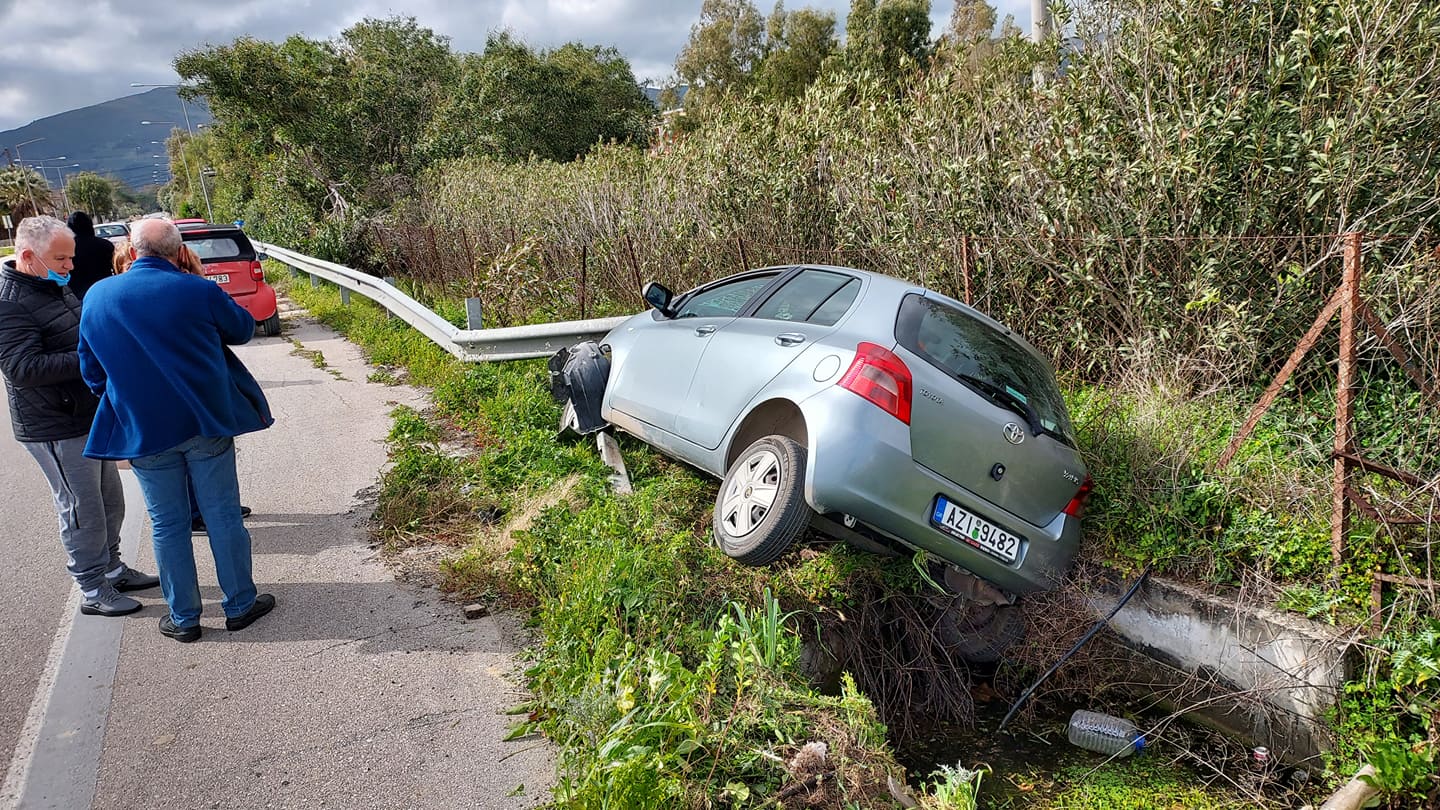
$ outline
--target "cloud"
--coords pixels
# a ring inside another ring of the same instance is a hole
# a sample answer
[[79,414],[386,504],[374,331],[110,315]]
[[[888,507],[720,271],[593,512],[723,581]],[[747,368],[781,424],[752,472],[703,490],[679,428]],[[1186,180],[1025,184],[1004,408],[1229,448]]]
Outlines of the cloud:
[[[0,30],[7,32],[7,47],[0,50],[0,130],[13,128],[39,118],[138,92],[130,83],[163,84],[177,81],[171,62],[179,51],[228,43],[244,35],[275,42],[296,34],[314,39],[329,39],[361,19],[407,15],[449,39],[456,51],[481,51],[490,32],[505,29],[536,48],[553,48],[573,41],[595,46],[612,46],[629,59],[637,79],[662,80],[673,73],[673,63],[699,16],[700,0],[476,0],[467,4],[445,0],[206,0],[161,4],[129,0],[0,0]],[[1023,26],[1029,22],[1029,0],[992,0],[1002,18],[1012,13]],[[787,8],[810,6],[835,12],[842,25],[850,0],[791,0]],[[938,28],[948,21],[953,0],[932,0],[932,20]],[[762,14],[774,7],[766,0],[755,0]]]

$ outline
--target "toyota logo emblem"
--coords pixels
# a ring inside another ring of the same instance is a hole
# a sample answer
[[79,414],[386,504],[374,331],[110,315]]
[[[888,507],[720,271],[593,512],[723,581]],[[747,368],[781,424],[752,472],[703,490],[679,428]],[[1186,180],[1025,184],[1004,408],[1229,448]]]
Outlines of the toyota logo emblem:
[[1003,429],[1003,435],[1008,442],[1015,445],[1019,445],[1024,441],[1025,435],[1023,430],[1019,424],[1012,422],[1006,424]]

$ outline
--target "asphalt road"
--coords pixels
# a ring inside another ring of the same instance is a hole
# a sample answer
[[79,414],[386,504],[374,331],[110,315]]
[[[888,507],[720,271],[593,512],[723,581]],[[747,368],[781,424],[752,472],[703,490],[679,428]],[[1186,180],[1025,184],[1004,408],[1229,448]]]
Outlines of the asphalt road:
[[[163,603],[157,591],[140,593],[146,609],[122,620],[75,616],[47,490],[33,461],[11,440],[0,445],[0,483],[6,494],[0,529],[8,550],[0,575],[7,610],[0,611],[0,752],[14,750],[7,783],[20,797],[0,795],[0,807],[221,807],[506,808],[531,806],[547,798],[554,771],[552,753],[540,739],[502,741],[511,719],[502,713],[525,699],[515,682],[516,629],[506,617],[467,621],[433,591],[398,583],[367,543],[361,492],[375,483],[386,458],[383,443],[394,404],[424,404],[416,391],[366,382],[368,370],[355,348],[314,323],[289,320],[283,338],[258,338],[237,352],[265,388],[277,420],[274,428],[238,440],[242,501],[251,506],[256,582],[279,600],[277,610],[242,632],[226,633],[203,535],[196,538],[206,610],[202,640],[184,646],[157,633]],[[154,571],[143,507],[137,499],[127,518],[139,566]],[[292,339],[324,355],[325,369],[294,353]],[[49,693],[42,687],[48,660],[56,677]]]

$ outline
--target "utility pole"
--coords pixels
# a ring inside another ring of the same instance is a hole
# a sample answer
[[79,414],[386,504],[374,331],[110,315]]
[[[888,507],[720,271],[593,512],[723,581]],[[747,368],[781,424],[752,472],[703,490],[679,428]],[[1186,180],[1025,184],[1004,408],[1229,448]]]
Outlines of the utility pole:
[[1050,25],[1047,0],[1031,0],[1032,16],[1032,26],[1031,37],[1033,42],[1041,44],[1049,35],[1049,29]]
[[[1032,18],[1031,38],[1034,43],[1043,44],[1050,37],[1050,21],[1048,9],[1048,0],[1031,0]],[[1037,65],[1032,72],[1032,82],[1037,87],[1041,87],[1047,82],[1049,71],[1041,65]]]

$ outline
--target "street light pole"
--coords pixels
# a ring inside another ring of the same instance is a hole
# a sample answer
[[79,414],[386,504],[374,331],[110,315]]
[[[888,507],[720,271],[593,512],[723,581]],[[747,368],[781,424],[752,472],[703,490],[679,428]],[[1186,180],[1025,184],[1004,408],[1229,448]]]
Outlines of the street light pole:
[[[20,151],[20,147],[28,144],[44,141],[45,137],[41,137],[22,142],[14,146],[14,153],[16,162],[20,162],[23,170],[24,167]],[[26,186],[27,196],[31,204],[33,214],[39,214],[39,210],[35,203],[33,195],[33,191],[27,182]],[[46,182],[48,187],[48,179]]]
[[[204,178],[202,165],[199,182],[207,210],[207,220],[214,221],[213,211]],[[195,134],[188,115],[188,108],[182,96],[177,93],[177,97],[180,103],[187,132],[193,140]],[[173,84],[148,84],[131,82],[130,87],[174,87],[178,89],[181,85]],[[183,143],[181,150],[183,160]]]
[[[195,181],[195,174],[191,169],[188,162],[188,158],[185,153],[183,142],[178,148],[187,176],[192,184],[192,188]],[[143,125],[161,125],[165,124],[178,125],[179,122],[167,121],[146,121],[139,122]],[[203,193],[207,207],[207,218],[213,218],[213,214],[211,211],[208,193]],[[203,179],[201,182],[202,192],[204,191]]]

